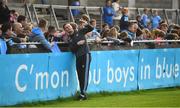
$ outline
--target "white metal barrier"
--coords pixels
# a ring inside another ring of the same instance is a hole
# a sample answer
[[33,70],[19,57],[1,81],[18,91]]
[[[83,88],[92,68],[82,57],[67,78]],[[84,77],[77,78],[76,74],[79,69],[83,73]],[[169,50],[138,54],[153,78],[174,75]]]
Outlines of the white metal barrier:
[[131,42],[131,46],[132,46],[136,43],[159,43],[172,42],[180,42],[180,40],[134,40],[132,41]]
[[[132,46],[137,43],[164,43],[168,42],[177,43],[178,42],[179,44],[180,40],[132,40],[130,44],[132,45],[130,46]],[[16,43],[13,45],[34,45],[32,44],[37,45],[41,44],[42,43],[36,42],[24,42],[22,43]],[[115,42],[111,40],[111,41],[104,40],[106,41],[102,41],[97,44],[100,44],[105,43],[110,44]],[[96,40],[94,39],[88,39],[87,42],[90,43],[96,43]],[[62,42],[55,42],[58,44],[66,44],[68,43]],[[124,41],[123,40],[115,39],[120,41],[118,42],[120,43],[124,43]]]

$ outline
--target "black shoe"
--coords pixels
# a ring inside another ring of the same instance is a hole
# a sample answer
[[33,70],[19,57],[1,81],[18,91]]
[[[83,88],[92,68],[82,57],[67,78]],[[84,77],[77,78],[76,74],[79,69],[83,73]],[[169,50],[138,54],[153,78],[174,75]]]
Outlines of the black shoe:
[[87,100],[87,99],[86,95],[84,95],[80,94],[78,98],[79,101]]

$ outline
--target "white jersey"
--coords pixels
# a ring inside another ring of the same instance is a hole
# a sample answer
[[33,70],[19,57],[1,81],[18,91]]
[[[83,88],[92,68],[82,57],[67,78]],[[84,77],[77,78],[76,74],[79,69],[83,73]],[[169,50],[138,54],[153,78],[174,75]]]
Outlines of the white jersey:
[[120,6],[117,2],[113,2],[112,5],[113,8],[115,12],[115,15],[113,19],[118,19],[119,21],[122,15],[120,11]]

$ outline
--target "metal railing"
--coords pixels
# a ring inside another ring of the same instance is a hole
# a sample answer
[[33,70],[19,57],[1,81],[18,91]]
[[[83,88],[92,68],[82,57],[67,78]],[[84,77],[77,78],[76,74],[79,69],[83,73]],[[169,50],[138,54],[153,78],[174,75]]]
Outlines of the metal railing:
[[[117,41],[108,40],[99,42],[96,42],[96,40],[92,39],[88,40],[87,41],[90,47],[91,51],[96,51],[113,50],[132,50],[141,49],[151,49],[168,48],[180,48],[180,40],[134,40],[129,43],[126,42],[121,40]],[[15,46],[11,48],[8,54],[31,53],[46,53],[50,51],[46,49],[45,49],[41,43],[39,42],[26,42],[24,43],[16,43],[14,44]],[[70,51],[69,46],[68,48],[68,43],[62,42],[56,42],[58,46],[61,51],[61,52],[65,52]],[[20,48],[20,45],[27,46],[23,48]]]
[[[131,44],[132,47],[134,44],[141,43],[168,43],[166,42],[178,43],[176,42],[180,43],[180,40],[132,40],[130,44]],[[21,43],[14,43],[14,45],[39,45],[42,43],[38,42],[25,42]],[[106,40],[104,41],[98,42],[98,44],[110,44],[114,43],[114,41],[110,41]],[[87,39],[88,44],[95,43],[96,43],[96,40],[94,39]],[[61,44],[67,44],[69,43],[63,42],[56,42],[54,43]],[[119,43],[124,43],[126,42],[122,40],[116,39],[119,40]]]
[[174,42],[172,43],[178,42],[179,44],[180,40],[134,40],[132,41],[131,42],[131,46],[134,46],[134,44],[139,43],[161,43]]

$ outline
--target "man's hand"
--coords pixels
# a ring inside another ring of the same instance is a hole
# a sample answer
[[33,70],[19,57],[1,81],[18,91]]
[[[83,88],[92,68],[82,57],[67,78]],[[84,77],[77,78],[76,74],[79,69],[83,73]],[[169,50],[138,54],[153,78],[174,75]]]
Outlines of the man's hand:
[[85,44],[85,40],[79,40],[81,41],[77,42],[77,45],[81,45]]
[[102,40],[100,39],[102,38],[96,37],[95,42],[97,43],[101,43]]
[[54,46],[55,42],[52,42],[50,44],[52,48]]

